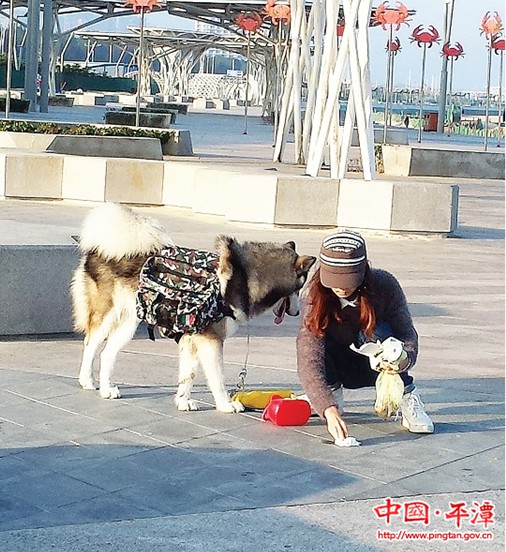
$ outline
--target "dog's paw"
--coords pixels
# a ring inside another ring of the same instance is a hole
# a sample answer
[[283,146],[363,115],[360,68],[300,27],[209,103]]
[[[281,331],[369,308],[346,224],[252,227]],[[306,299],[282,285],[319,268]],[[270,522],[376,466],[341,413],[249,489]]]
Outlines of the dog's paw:
[[100,389],[100,396],[105,399],[114,399],[121,398],[121,396],[118,386],[113,386],[115,387],[110,387],[102,389]]
[[199,410],[198,404],[194,400],[176,397],[175,402],[176,406],[179,411],[195,411]]
[[81,378],[78,380],[81,387],[85,390],[96,390],[98,389],[98,385],[96,383],[92,378],[88,379]]
[[216,405],[216,407],[217,411],[225,413],[238,413],[244,411],[245,409],[242,403],[238,401],[228,401],[230,402],[221,403]]

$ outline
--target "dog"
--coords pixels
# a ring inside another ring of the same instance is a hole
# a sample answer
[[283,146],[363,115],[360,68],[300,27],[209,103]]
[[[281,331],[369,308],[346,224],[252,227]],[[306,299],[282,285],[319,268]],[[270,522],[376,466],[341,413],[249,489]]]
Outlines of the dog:
[[[137,316],[136,299],[142,267],[148,258],[173,242],[158,222],[134,212],[131,208],[113,203],[106,203],[88,212],[79,239],[81,258],[72,280],[71,289],[75,330],[84,333],[84,346],[78,382],[85,389],[99,389],[100,397],[108,399],[120,398],[120,390],[111,382],[116,358],[119,352],[132,338],[140,322]],[[240,325],[272,308],[279,324],[285,313],[292,316],[299,315],[299,291],[307,280],[308,272],[317,258],[296,254],[294,241],[283,244],[250,241],[241,243],[229,236],[219,236],[216,240],[216,252],[218,256],[217,274],[220,294],[230,314],[218,321],[210,323],[201,333],[184,333],[179,341],[179,376],[175,403],[179,411],[197,410],[198,406],[191,398],[191,392],[197,369],[202,366],[217,409],[221,412],[238,412],[244,410],[240,402],[230,400],[225,387],[223,371],[223,343]],[[93,377],[93,362],[99,347],[106,341],[100,356],[99,386]]]

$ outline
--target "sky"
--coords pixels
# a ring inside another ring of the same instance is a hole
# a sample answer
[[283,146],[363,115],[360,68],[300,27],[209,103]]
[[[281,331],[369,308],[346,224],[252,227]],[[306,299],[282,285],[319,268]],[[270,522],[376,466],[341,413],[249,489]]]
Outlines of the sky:
[[[480,91],[486,88],[488,50],[485,37],[480,34],[481,21],[487,11],[497,11],[504,20],[505,15],[504,2],[500,0],[455,0],[454,18],[451,43],[459,42],[464,48],[465,56],[454,61],[453,91]],[[394,81],[396,86],[403,87],[411,81],[412,86],[416,87],[420,85],[421,75],[422,49],[410,42],[409,37],[416,26],[423,25],[425,29],[432,24],[443,36],[444,20],[444,0],[403,0],[408,9],[417,10],[408,27],[404,24],[396,35],[400,38],[402,50],[396,55]],[[385,48],[388,37],[388,31],[384,31],[380,28],[370,29],[371,71],[371,79],[373,83],[384,83],[386,78],[386,55]],[[427,50],[427,59],[425,84],[430,87],[432,82],[438,87],[441,68],[441,51],[442,43]],[[493,55],[492,85],[498,86],[499,78],[499,56]],[[373,52],[383,52],[385,56],[373,55]],[[395,5],[395,0],[391,0],[390,5]]]
[[[503,0],[455,0],[454,20],[451,43],[460,42],[464,48],[465,56],[454,62],[453,91],[482,91],[486,89],[487,66],[487,54],[486,40],[480,33],[480,25],[483,17],[487,11],[498,11],[502,18],[506,17]],[[409,37],[416,26],[423,25],[425,29],[432,24],[443,36],[444,14],[444,0],[402,0],[407,8],[416,12],[408,26],[404,25],[393,35],[399,37],[402,49],[395,58],[394,86],[403,88],[410,84],[414,89],[420,85],[421,71],[422,49],[410,42]],[[381,85],[385,84],[387,56],[385,48],[389,33],[379,27],[370,29],[371,80],[374,85]],[[437,44],[427,51],[425,86],[438,88],[441,69],[441,44]],[[191,20],[184,20],[159,12],[148,15],[146,19],[146,26],[193,30],[195,23]],[[499,56],[493,55],[492,76],[492,86],[497,88],[499,81]],[[136,18],[128,18],[129,23],[135,25]],[[395,6],[397,0],[390,0],[390,6]],[[377,6],[381,2],[375,0],[373,5]],[[118,18],[126,22],[127,18]]]

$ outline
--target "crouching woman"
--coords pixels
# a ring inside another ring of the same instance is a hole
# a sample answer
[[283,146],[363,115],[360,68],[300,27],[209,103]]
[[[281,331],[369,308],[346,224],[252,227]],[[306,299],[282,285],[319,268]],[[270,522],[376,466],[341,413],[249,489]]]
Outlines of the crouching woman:
[[418,394],[410,371],[416,362],[418,351],[418,336],[413,324],[404,293],[397,279],[387,271],[369,267],[365,241],[359,233],[344,230],[324,238],[319,255],[319,266],[308,285],[308,293],[297,341],[297,353],[298,373],[301,384],[314,410],[326,420],[328,432],[336,439],[348,438],[348,429],[344,418],[343,399],[343,389],[353,389],[374,386],[379,372],[372,369],[368,358],[350,349],[350,345],[360,346],[367,341],[382,341],[389,337],[394,337],[404,343],[404,352],[395,366],[382,363],[377,369],[396,370],[404,382],[404,393],[400,409],[403,426],[412,433],[433,433],[434,426]]

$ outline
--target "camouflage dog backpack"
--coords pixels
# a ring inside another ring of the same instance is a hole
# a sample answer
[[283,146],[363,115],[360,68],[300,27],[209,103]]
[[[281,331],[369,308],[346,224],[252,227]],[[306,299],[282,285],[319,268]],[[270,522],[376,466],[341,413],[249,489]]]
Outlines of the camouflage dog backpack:
[[168,246],[147,259],[141,271],[136,301],[137,316],[147,323],[150,338],[154,339],[153,327],[157,327],[162,335],[178,341],[184,333],[198,333],[204,331],[210,323],[220,320],[232,312],[225,305],[220,293],[220,287],[217,273],[219,256],[210,252],[175,246]]

